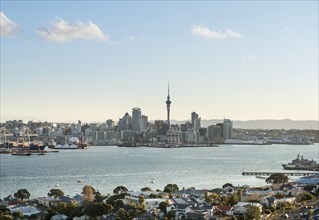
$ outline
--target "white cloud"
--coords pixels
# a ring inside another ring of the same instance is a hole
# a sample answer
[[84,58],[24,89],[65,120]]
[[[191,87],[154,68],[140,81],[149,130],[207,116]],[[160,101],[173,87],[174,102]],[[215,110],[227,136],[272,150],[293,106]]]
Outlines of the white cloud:
[[108,36],[104,34],[101,30],[97,25],[90,21],[86,23],[84,23],[80,21],[75,22],[74,24],[70,24],[69,22],[63,20],[63,19],[59,19],[49,27],[42,27],[37,30],[37,33],[43,38],[50,41],[59,42],[64,42],[72,40],[81,39],[86,39],[106,41],[109,40]]
[[238,38],[241,37],[241,34],[233,31],[234,30],[228,29],[226,30],[228,31],[226,31],[228,35],[229,36],[234,38]]
[[254,58],[254,56],[250,55],[244,55],[243,57],[242,55],[242,60],[249,61],[253,60]]
[[19,28],[17,24],[11,20],[2,12],[0,12],[0,32],[1,36],[6,36],[6,37],[15,35],[16,34],[19,32]]
[[216,40],[220,39],[224,39],[229,37],[234,38],[242,37],[241,36],[241,34],[234,31],[230,29],[228,29],[225,31],[219,31],[211,30],[205,26],[201,25],[193,25],[193,26],[191,29],[192,34],[196,36],[204,37],[212,39],[216,39]]

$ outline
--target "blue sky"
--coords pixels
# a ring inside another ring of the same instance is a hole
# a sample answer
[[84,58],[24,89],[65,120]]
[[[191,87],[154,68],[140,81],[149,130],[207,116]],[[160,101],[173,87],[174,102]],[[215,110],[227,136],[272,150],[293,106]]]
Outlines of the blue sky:
[[238,120],[261,119],[273,119],[318,120],[318,1],[304,1],[258,2],[220,1],[212,2],[178,1],[174,2],[162,1],[148,2],[140,1],[77,1],[1,1],[1,121],[12,119],[62,121],[103,121],[109,118],[116,120],[134,107],[140,107],[143,113],[153,120],[166,118],[166,109],[167,83],[170,82],[171,106],[171,118],[179,120],[189,119],[191,111],[196,111],[203,119],[212,119],[225,117]]

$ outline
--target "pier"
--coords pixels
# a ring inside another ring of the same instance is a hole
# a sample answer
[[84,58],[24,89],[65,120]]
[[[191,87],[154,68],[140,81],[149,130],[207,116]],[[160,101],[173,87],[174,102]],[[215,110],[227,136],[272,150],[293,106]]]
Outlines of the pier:
[[319,173],[300,172],[267,172],[263,171],[261,172],[256,171],[252,172],[242,172],[242,175],[247,176],[245,175],[250,176],[269,176],[273,174],[281,173],[286,175],[289,176],[309,176],[318,175]]

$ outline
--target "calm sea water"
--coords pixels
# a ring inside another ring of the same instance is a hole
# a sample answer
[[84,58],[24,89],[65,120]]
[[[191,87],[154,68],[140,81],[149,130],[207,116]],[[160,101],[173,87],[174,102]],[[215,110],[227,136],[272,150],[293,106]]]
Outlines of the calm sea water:
[[[46,195],[50,189],[55,188],[57,183],[67,196],[82,192],[84,184],[91,184],[103,194],[111,193],[116,186],[123,185],[130,190],[138,190],[146,186],[156,189],[162,189],[169,183],[174,183],[181,187],[190,187],[210,189],[219,187],[228,182],[237,185],[265,185],[265,181],[251,176],[241,176],[242,171],[283,171],[281,164],[295,159],[298,153],[302,154],[305,158],[318,160],[319,145],[271,145],[259,146],[221,145],[220,147],[202,148],[159,149],[155,148],[121,148],[113,146],[94,146],[84,150],[62,150],[58,153],[51,153],[44,156],[33,155],[29,157],[21,157],[1,154],[0,159],[0,199],[22,188],[28,189],[33,198]],[[152,179],[156,183],[151,183]]]

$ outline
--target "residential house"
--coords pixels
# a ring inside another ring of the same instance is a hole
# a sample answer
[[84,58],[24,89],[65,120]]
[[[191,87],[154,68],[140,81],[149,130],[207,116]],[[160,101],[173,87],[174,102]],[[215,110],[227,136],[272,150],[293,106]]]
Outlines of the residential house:
[[262,205],[260,203],[250,202],[239,202],[235,205],[234,206],[234,213],[238,214],[242,214],[246,212],[248,208],[252,206],[257,207],[260,209],[260,213],[262,210]]
[[203,210],[197,210],[195,211],[191,211],[186,213],[186,219],[189,220],[199,220],[203,219],[204,220],[209,219],[207,211]]
[[41,211],[36,208],[37,207],[31,206],[27,205],[29,206],[19,206],[12,208],[10,208],[10,211],[13,212],[21,212],[24,216],[28,217],[32,215],[36,215],[41,213]]
[[277,198],[277,203],[281,203],[286,202],[291,204],[295,203],[296,199],[296,197],[284,197],[286,198],[278,199]]
[[144,199],[144,206],[146,210],[151,210],[155,208],[158,208],[160,203],[164,201],[165,201],[165,199],[159,198],[156,198],[152,199]]
[[266,196],[261,199],[260,200],[260,204],[263,206],[268,207],[266,208],[272,207],[276,207],[277,200],[276,199],[274,196]]
[[226,215],[230,216],[233,215],[234,211],[234,207],[232,206],[225,206],[219,205],[214,207],[214,212],[218,214]]
[[52,207],[50,206],[55,205],[60,202],[60,200],[52,197],[41,197],[37,198],[37,200],[39,204],[44,206],[47,207]]
[[205,197],[205,194],[209,191],[205,189],[196,189],[192,187],[193,188],[184,189],[186,188],[184,188],[176,193],[176,194],[181,195],[182,198],[187,198],[192,196]]

